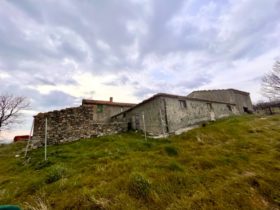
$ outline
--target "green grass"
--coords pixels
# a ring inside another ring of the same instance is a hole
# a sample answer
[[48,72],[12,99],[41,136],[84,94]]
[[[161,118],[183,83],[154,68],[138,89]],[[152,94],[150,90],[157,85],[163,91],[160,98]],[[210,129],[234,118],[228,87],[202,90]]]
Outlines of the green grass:
[[[30,152],[27,159],[22,158],[24,143],[17,143],[0,147],[0,204],[16,204],[25,209],[40,209],[44,208],[53,209],[138,209],[280,209],[280,115],[262,117],[258,116],[248,116],[234,117],[218,121],[182,134],[164,139],[150,139],[146,142],[142,134],[128,133],[78,141],[67,144],[48,147],[48,161],[44,162],[44,152],[43,148]],[[21,154],[17,159],[15,154]]]

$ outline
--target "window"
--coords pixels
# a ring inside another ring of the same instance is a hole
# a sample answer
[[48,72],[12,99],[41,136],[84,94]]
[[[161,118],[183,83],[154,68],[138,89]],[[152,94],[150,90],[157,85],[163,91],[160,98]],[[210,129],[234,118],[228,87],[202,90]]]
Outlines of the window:
[[138,130],[140,129],[140,117],[139,113],[136,113],[135,116],[135,129]]
[[185,100],[179,100],[180,106],[182,108],[187,108],[187,105]]
[[213,108],[212,103],[207,103],[207,106],[209,110],[213,111]]
[[97,113],[102,113],[103,111],[103,105],[102,104],[98,104],[97,107]]
[[243,111],[246,113],[250,113],[249,109],[247,108],[249,107],[243,107]]
[[232,108],[231,105],[228,104],[227,106],[230,112],[231,110],[232,112]]

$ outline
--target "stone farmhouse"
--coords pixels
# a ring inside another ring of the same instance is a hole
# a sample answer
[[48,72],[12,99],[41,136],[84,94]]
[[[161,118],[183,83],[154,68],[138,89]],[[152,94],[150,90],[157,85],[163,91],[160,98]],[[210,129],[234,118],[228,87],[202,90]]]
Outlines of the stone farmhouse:
[[102,135],[107,134],[111,134],[126,131],[128,126],[120,123],[110,123],[110,116],[111,116],[126,110],[136,105],[137,104],[114,102],[111,96],[109,101],[91,100],[82,100],[82,105],[78,107],[67,108],[62,110],[57,110],[49,112],[44,113],[40,113],[34,116],[34,124],[33,135],[31,145],[36,148],[42,146],[44,142],[46,125],[47,123],[47,136],[49,144],[58,144],[71,141],[77,140],[83,138],[88,138]]
[[174,133],[178,130],[209,121],[214,121],[214,120],[232,115],[242,114],[246,112],[252,112],[253,109],[249,93],[232,89],[225,90],[199,91],[193,92],[187,96],[181,96],[162,93],[157,94],[129,109],[110,118],[116,122],[127,122],[129,128],[136,130],[146,130],[149,134],[156,135]]
[[221,90],[207,90],[195,91],[189,94],[188,97],[195,98],[199,99],[212,100],[218,101],[226,103],[232,103],[236,104],[236,108],[238,109],[239,113],[248,112],[252,111],[253,110],[253,106],[250,97],[249,93],[247,92],[242,91],[233,89],[225,89]]
[[37,147],[42,146],[45,138],[45,130],[47,126],[48,144],[57,144],[65,142],[77,140],[83,138],[87,138],[132,130],[146,131],[150,135],[162,135],[171,134],[181,129],[188,128],[209,121],[213,121],[220,118],[247,113],[251,113],[253,109],[249,93],[243,91],[231,89],[221,90],[195,91],[186,96],[182,96],[163,93],[159,93],[137,104],[114,102],[112,96],[109,101],[89,100],[84,99],[81,106],[55,111],[44,113],[40,113],[34,117],[34,129],[32,141],[32,146]]
[[256,113],[263,114],[273,114],[280,113],[280,101],[278,100],[279,101],[275,100],[277,101],[265,102],[259,103],[254,106],[254,110]]

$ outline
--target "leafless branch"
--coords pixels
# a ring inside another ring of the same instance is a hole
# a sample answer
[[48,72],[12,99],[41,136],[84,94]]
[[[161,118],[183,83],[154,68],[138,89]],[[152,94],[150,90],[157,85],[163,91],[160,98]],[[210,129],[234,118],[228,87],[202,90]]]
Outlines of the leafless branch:
[[5,95],[0,95],[0,131],[4,128],[8,127],[11,124],[18,123],[20,118],[20,112],[28,108],[29,106],[30,105],[28,100],[24,97],[20,97],[7,94],[3,94]]
[[280,98],[280,61],[276,61],[271,72],[265,75],[262,79],[262,89],[263,95],[271,100],[279,100]]

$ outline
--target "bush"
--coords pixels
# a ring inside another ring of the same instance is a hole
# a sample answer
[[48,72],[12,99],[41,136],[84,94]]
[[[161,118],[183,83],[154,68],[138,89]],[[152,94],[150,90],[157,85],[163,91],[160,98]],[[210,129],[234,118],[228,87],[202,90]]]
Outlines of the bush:
[[149,196],[151,189],[151,185],[149,181],[144,177],[141,174],[135,173],[129,177],[129,182],[128,186],[129,194],[134,197],[137,198],[146,198]]
[[196,169],[206,170],[215,168],[216,167],[214,163],[206,159],[198,159],[196,163],[194,165]]
[[51,161],[47,160],[48,161],[40,161],[36,163],[35,162],[34,169],[36,170],[40,170],[47,167],[51,166],[53,163]]
[[60,166],[55,166],[57,167],[52,168],[48,174],[47,175],[45,182],[48,184],[55,182],[59,180],[65,176],[66,175],[66,171],[65,168],[64,168]]
[[170,156],[177,156],[178,154],[178,152],[176,148],[172,146],[167,146],[164,148],[166,153]]
[[183,167],[178,163],[175,161],[174,161],[170,163],[168,167],[170,170],[175,171],[184,171]]

